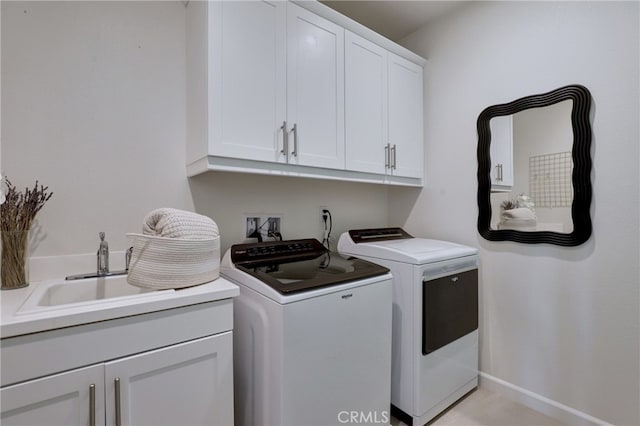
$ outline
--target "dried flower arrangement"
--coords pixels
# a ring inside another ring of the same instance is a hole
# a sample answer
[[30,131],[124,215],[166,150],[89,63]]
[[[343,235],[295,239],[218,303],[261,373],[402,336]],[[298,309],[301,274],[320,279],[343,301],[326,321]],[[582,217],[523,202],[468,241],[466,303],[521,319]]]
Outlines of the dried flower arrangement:
[[516,198],[503,200],[500,206],[502,211],[512,210],[518,208],[527,208],[533,211],[535,211],[534,207],[534,203],[532,199],[524,194],[525,193],[520,193]]
[[504,200],[501,204],[501,208],[503,211],[515,209],[517,206],[515,200],[506,199],[508,200]]
[[13,184],[5,176],[2,190],[4,202],[0,204],[0,233],[2,242],[1,267],[1,289],[18,288],[28,285],[25,266],[26,257],[28,232],[36,215],[43,207],[46,202],[51,199],[53,193],[48,191],[48,187],[41,185],[36,181],[33,189],[26,188],[24,192],[19,192]]

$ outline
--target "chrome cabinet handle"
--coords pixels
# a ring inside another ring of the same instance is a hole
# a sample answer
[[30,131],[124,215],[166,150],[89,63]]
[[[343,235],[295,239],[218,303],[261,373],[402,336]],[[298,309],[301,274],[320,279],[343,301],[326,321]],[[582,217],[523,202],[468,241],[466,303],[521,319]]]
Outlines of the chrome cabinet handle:
[[89,422],[90,426],[95,426],[96,422],[95,398],[95,384],[91,384],[89,387],[89,412],[90,410]]
[[496,180],[497,182],[501,182],[502,180],[502,164],[497,164],[496,167]]
[[283,125],[279,128],[282,130],[283,138],[283,143],[282,148],[279,152],[286,157],[287,156],[288,148],[288,138],[287,125],[286,121],[283,121]]
[[385,168],[389,168],[390,166],[390,145],[389,143],[384,147],[385,153]]
[[293,143],[293,150],[291,153],[292,156],[295,157],[297,156],[298,144],[298,139],[297,124],[298,123],[294,124],[292,130],[294,138]]
[[121,426],[121,404],[120,383],[120,379],[119,377],[114,379],[115,393],[115,420],[116,426]]
[[395,144],[391,146],[390,150],[392,155],[391,156],[391,169],[396,169],[396,146]]

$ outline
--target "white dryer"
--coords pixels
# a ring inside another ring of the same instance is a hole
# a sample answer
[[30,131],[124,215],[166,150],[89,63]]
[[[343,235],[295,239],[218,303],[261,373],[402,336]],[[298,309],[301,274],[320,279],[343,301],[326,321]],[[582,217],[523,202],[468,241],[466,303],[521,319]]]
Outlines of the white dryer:
[[358,257],[389,268],[393,276],[392,373],[392,385],[391,392],[392,414],[410,424],[423,425],[466,394],[478,386],[478,253],[475,248],[444,241],[413,237],[400,228],[352,230],[341,235],[338,244],[339,253]]

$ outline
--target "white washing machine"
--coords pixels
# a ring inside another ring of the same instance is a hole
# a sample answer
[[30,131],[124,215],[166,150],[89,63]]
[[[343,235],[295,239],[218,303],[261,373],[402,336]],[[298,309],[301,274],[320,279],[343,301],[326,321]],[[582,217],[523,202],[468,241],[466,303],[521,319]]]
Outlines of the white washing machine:
[[477,249],[449,242],[413,237],[400,228],[352,230],[339,236],[338,251],[342,254],[355,256],[388,267],[393,275],[392,385],[391,392],[392,413],[407,423],[423,425],[476,387],[478,383],[478,258]]
[[234,376],[236,425],[320,425],[325,426],[349,423],[372,424],[388,424],[390,419],[392,279],[387,268],[366,261],[329,252],[316,239],[234,245],[225,255],[221,263],[221,275],[239,285],[240,295],[234,299]]

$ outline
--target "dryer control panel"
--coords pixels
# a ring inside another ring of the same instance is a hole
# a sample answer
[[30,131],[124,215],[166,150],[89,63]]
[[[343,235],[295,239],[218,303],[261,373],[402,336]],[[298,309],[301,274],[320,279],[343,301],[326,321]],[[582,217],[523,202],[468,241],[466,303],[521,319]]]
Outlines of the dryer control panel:
[[381,241],[413,238],[415,238],[401,228],[381,228],[369,229],[349,230],[349,234],[354,243],[361,243]]

